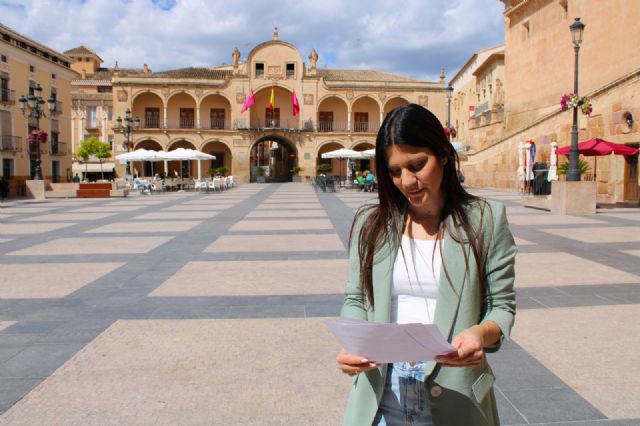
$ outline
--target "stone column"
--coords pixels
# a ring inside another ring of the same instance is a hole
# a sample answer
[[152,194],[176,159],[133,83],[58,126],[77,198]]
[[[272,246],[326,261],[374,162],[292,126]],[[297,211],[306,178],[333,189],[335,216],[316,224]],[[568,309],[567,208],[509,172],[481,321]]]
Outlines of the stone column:
[[166,106],[164,106],[163,111],[163,128],[167,128],[168,127],[167,123],[168,107]]

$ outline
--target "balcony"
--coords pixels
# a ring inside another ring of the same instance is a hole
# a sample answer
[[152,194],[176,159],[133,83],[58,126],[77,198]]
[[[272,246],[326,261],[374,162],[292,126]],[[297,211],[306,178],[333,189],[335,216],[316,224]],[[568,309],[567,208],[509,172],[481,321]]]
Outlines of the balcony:
[[55,156],[59,156],[66,155],[67,153],[66,143],[58,141],[59,142],[51,142],[49,145],[49,151],[50,155]]
[[379,126],[373,124],[368,122],[355,122],[354,125],[354,132],[373,133],[378,131],[379,130]]
[[193,118],[181,118],[179,121],[179,128],[182,129],[191,129],[195,128],[195,122]]
[[317,132],[348,132],[349,128],[348,123],[344,122],[326,121],[318,121]]
[[62,103],[63,102],[56,100],[54,106],[55,104],[55,106],[52,112],[57,114],[61,114],[63,111],[62,107]]
[[233,129],[240,130],[260,131],[265,130],[299,131],[304,130],[313,131],[313,122],[310,120],[305,122],[305,127],[301,129],[297,119],[292,122],[288,120],[282,121],[284,120],[274,119],[264,120],[256,119],[249,122],[244,119],[236,119],[233,123]]
[[92,119],[94,120],[89,120],[87,121],[85,126],[85,130],[90,131],[97,131],[99,128],[99,124],[98,120]]
[[159,129],[160,127],[160,119],[157,117],[146,117],[144,123],[144,128],[151,129]]
[[212,119],[210,125],[210,129],[224,130],[228,129],[228,125],[226,124],[224,119]]
[[15,104],[15,92],[16,91],[3,88],[2,88],[0,92],[0,103],[7,105],[11,105]]
[[0,135],[0,151],[16,152],[20,143],[22,138],[17,136],[7,135]]

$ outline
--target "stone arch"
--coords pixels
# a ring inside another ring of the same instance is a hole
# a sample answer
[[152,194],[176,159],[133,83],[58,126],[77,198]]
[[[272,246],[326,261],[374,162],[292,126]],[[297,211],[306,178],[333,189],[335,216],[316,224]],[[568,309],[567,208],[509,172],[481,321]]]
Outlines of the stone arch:
[[400,106],[410,103],[405,97],[401,96],[393,96],[386,101],[383,108],[384,117],[392,110]]
[[140,119],[140,128],[159,128],[163,127],[165,102],[161,94],[156,91],[150,90],[148,91],[141,91],[136,94],[132,100],[132,116]]
[[[266,84],[254,89],[255,105],[249,110],[251,123],[250,127],[255,128],[299,128],[300,116],[294,117],[291,105],[291,97],[292,91],[285,86]],[[271,87],[274,87],[275,101],[275,108],[273,112],[268,112],[267,110],[269,103],[271,91]]]
[[[364,172],[365,170],[369,170],[376,174],[375,160],[373,158],[371,159],[354,160],[354,168],[356,172]],[[363,151],[375,148],[375,141],[368,140],[364,139],[365,140],[359,140],[353,143],[351,149],[357,151]]]
[[329,164],[332,168],[325,173],[328,176],[345,176],[346,174],[344,168],[348,162],[340,159],[324,159],[320,156],[324,153],[332,151],[342,148],[346,148],[344,142],[337,140],[328,140],[319,145],[315,155],[316,161],[315,168],[317,173],[317,169],[320,164]]
[[200,124],[203,129],[231,129],[232,104],[231,101],[225,96],[223,94],[211,91],[207,94],[202,96],[197,106],[200,111]]
[[381,107],[380,102],[373,97],[367,94],[365,94],[354,99],[351,105],[351,121],[352,125],[351,127],[353,132],[377,132],[380,125],[381,113]]
[[259,167],[266,167],[265,180],[276,182],[290,182],[292,179],[291,169],[298,164],[298,153],[295,143],[284,137],[273,135],[267,135],[256,140],[252,145],[250,149],[250,181],[255,182],[260,180]]
[[196,98],[188,91],[177,91],[167,97],[167,127],[172,129],[183,128],[196,128],[197,117],[196,113],[198,102]]
[[318,102],[317,121],[317,131],[321,132],[344,131],[348,131],[348,125],[349,105],[347,101],[339,96],[335,95],[326,95]]
[[[184,177],[197,177],[198,169],[198,161],[194,160],[173,160],[166,162],[168,167],[167,174],[169,176],[174,176],[176,175]],[[167,145],[167,151],[172,151],[179,148],[193,149],[197,149],[195,143],[187,139],[179,137],[170,141]]]
[[165,100],[163,94],[158,90],[152,89],[148,88],[150,89],[145,89],[139,90],[134,93],[131,98],[131,103],[133,104],[137,98],[141,95],[148,94],[154,94],[158,96],[164,103]]
[[232,163],[233,165],[231,147],[226,143],[217,139],[209,139],[201,144],[200,151],[216,156],[216,160],[208,160],[202,161],[202,168],[203,166],[202,175],[204,176],[208,176],[208,170],[213,167],[221,167],[223,166],[227,168],[226,175],[233,175]]
[[144,149],[158,151],[163,151],[162,143],[152,137],[145,136],[140,138],[134,142],[134,150],[140,149]]
[[[139,161],[131,162],[131,170],[133,174],[142,177],[153,177],[156,173],[160,173],[164,172],[164,164],[161,162]],[[145,149],[155,151],[163,151],[162,144],[157,140],[151,137],[141,137],[134,142],[134,150],[141,149]]]

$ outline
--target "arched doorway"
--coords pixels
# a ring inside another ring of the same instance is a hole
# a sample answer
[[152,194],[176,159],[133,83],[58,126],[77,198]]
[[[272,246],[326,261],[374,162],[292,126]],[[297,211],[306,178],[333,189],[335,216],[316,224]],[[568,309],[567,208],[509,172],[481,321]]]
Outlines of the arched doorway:
[[210,175],[209,171],[214,168],[226,167],[225,175],[233,175],[232,166],[232,155],[231,151],[227,145],[218,141],[212,141],[207,143],[203,146],[201,151],[215,156],[216,160],[208,160],[202,161],[203,170],[202,171],[203,176],[208,176]]
[[[172,176],[193,177],[198,175],[198,161],[194,160],[175,160],[173,161],[168,161],[168,170],[167,175]],[[169,152],[179,148],[191,149],[195,150],[197,149],[194,144],[186,140],[182,139],[172,143],[168,149]]]
[[289,141],[284,138],[277,136],[266,136],[257,140],[251,148],[250,159],[250,182],[256,182],[260,181],[271,182],[292,182],[292,177],[291,169],[297,164],[297,154],[294,145]]
[[331,159],[326,159],[322,158],[322,154],[340,149],[345,148],[341,143],[337,142],[328,142],[321,146],[317,153],[316,168],[316,172],[321,164],[327,164],[329,168],[323,173],[328,176],[346,176],[346,162],[343,160],[335,158]]
[[[354,168],[356,172],[363,172],[367,170],[371,171],[375,174],[375,159],[363,159],[361,160],[354,160]],[[375,142],[363,141],[355,144],[352,149],[359,152],[362,151],[373,149],[375,148]]]
[[[147,161],[143,162],[133,162],[133,173],[136,174],[141,177],[152,177],[156,174],[166,173],[163,162],[154,162]],[[150,139],[146,139],[136,143],[134,149],[145,149],[155,151],[163,151],[161,144],[156,141]]]

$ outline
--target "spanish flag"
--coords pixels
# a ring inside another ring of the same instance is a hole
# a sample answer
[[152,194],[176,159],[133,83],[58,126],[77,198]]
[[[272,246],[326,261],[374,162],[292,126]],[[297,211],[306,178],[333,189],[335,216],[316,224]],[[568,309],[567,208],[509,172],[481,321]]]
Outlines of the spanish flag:
[[272,86],[269,102],[269,106],[268,107],[270,111],[273,111],[275,106],[275,86]]

